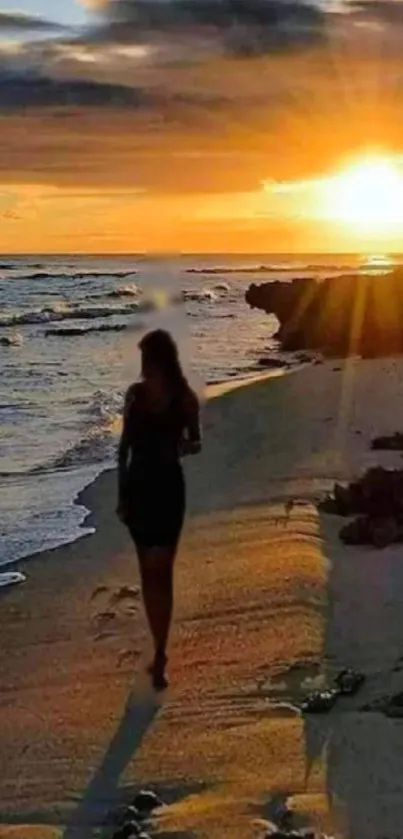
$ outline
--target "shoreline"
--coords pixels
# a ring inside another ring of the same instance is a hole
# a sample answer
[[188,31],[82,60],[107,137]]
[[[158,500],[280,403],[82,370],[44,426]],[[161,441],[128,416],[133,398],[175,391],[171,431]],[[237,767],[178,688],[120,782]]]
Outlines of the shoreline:
[[[260,839],[278,801],[289,800],[297,825],[315,827],[320,833],[363,839],[399,835],[403,814],[402,733],[398,723],[360,709],[369,699],[402,689],[398,660],[403,650],[403,567],[399,545],[383,551],[347,548],[338,539],[339,521],[317,512],[316,501],[338,475],[347,478],[376,463],[401,466],[400,454],[372,452],[370,445],[373,435],[392,433],[403,414],[403,360],[355,361],[307,366],[290,375],[232,390],[208,404],[203,455],[186,464],[189,490],[189,516],[178,561],[176,614],[171,650],[172,688],[157,699],[143,674],[148,642],[140,600],[118,605],[114,597],[122,586],[139,584],[130,538],[114,516],[114,473],[104,473],[84,492],[98,527],[95,534],[25,562],[32,571],[25,585],[3,594],[0,627],[3,642],[0,649],[2,726],[0,738],[0,839],[90,839],[112,808],[131,801],[138,788],[152,785],[168,805],[157,820],[163,835],[199,839]],[[322,718],[298,715],[289,708],[316,686],[329,684],[337,671],[347,665],[365,671],[368,682],[361,693]]]
[[[75,543],[94,535],[93,514],[91,509],[86,502],[87,495],[92,497],[92,490],[96,491],[96,485],[103,475],[116,470],[116,466],[105,463],[94,477],[80,489],[72,500],[71,507],[82,508],[82,519],[78,527],[85,532],[78,533],[73,537],[64,541],[45,551],[47,553],[52,553],[64,547]],[[248,386],[258,382],[288,374],[299,368],[290,369],[282,368],[237,378],[232,379],[206,386],[205,391],[206,402],[219,397],[234,390]],[[1,563],[0,568],[0,582],[3,574],[8,573],[22,563],[28,562],[41,556],[44,551],[39,549],[33,553]],[[88,468],[92,468],[93,464],[88,464]]]
[[[246,377],[231,380],[227,380],[216,384],[206,386],[204,395],[205,401],[205,407],[213,400],[218,399],[235,391],[266,381],[279,378],[297,371],[302,368],[286,369],[285,368],[258,374],[252,374]],[[116,466],[105,467],[97,477],[79,492],[76,498],[75,503],[87,509],[88,511],[83,523],[92,526],[93,511],[87,505],[86,500],[88,496],[88,504],[91,504],[91,500],[96,493],[96,485],[103,475],[112,473],[116,474]]]

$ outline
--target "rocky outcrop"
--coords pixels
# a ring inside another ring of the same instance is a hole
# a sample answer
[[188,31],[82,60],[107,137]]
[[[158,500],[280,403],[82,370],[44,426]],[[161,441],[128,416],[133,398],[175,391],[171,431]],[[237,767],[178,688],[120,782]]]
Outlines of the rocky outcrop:
[[163,806],[162,801],[154,791],[150,790],[142,790],[136,796],[132,805],[126,807],[120,812],[108,814],[106,824],[116,825],[116,829],[111,839],[151,839],[147,830],[151,829],[149,820],[154,811]]
[[258,308],[276,316],[279,322],[277,337],[284,351],[310,350],[319,351],[331,356],[345,356],[355,354],[370,358],[403,353],[403,268],[398,268],[390,274],[348,275],[328,278],[321,280],[303,277],[295,279],[291,282],[276,281],[260,284],[252,283],[246,293],[246,301],[253,308]]
[[371,545],[379,549],[384,548],[391,544],[403,542],[403,470],[388,470],[381,467],[370,468],[360,479],[345,486],[338,484],[334,486],[333,494],[319,504],[319,509],[323,512],[355,518],[340,529],[340,537],[343,542],[350,545]]

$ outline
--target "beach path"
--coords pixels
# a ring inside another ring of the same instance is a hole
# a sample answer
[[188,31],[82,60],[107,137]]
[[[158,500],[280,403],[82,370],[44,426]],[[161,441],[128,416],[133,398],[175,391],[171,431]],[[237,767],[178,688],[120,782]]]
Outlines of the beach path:
[[[392,361],[313,366],[272,382],[261,382],[213,401],[206,412],[206,455],[190,465],[191,514],[178,564],[177,613],[171,659],[172,688],[158,699],[142,674],[147,644],[141,607],[136,590],[137,576],[131,545],[113,515],[114,474],[104,474],[84,496],[99,526],[95,536],[22,564],[28,583],[2,596],[0,619],[1,635],[0,836],[29,839],[88,839],[110,810],[130,801],[138,788],[152,785],[170,806],[161,813],[159,827],[164,837],[259,837],[277,802],[287,798],[296,812],[296,822],[357,839],[399,836],[403,813],[403,725],[360,709],[368,700],[403,688],[403,620],[403,557],[399,547],[380,552],[342,547],[337,536],[339,521],[319,515],[314,501],[338,478],[347,478],[372,462],[395,463],[396,456],[370,452],[371,435],[395,431],[403,414],[403,365]],[[305,692],[330,681],[343,666],[360,667],[369,677],[361,695],[341,702],[328,716],[304,718],[294,708]]]

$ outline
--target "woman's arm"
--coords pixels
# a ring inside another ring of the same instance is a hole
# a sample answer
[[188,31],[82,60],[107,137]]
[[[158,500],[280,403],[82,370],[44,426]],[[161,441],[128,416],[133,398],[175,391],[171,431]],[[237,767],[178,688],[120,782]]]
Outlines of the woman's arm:
[[185,436],[181,446],[181,456],[194,455],[198,454],[202,448],[202,440],[200,416],[200,405],[197,396],[191,391],[186,395],[185,402]]
[[128,432],[128,418],[135,394],[134,386],[131,386],[128,390],[125,397],[123,416],[123,425],[118,448],[118,515],[123,521],[128,479],[128,471],[130,447],[130,442]]

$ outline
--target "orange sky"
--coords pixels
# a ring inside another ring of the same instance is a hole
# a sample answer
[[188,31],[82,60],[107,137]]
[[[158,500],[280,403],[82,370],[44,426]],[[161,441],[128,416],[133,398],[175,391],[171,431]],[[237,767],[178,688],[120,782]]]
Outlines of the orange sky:
[[0,247],[3,252],[135,252],[139,251],[226,252],[401,250],[400,229],[364,231],[321,216],[317,183],[370,150],[400,161],[403,150],[402,88],[403,62],[400,52],[403,18],[390,22],[388,15],[372,18],[367,11],[370,1],[364,11],[334,15],[324,14],[325,34],[300,43],[269,40],[258,53],[237,55],[234,47],[228,48],[227,31],[196,26],[184,34],[162,26],[134,37],[128,21],[96,34],[89,26],[72,37],[53,36],[38,40],[5,38],[0,46],[0,73],[16,75],[15,100],[3,102],[0,77]]

